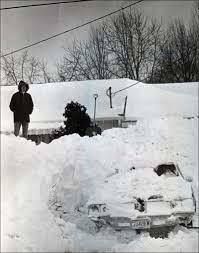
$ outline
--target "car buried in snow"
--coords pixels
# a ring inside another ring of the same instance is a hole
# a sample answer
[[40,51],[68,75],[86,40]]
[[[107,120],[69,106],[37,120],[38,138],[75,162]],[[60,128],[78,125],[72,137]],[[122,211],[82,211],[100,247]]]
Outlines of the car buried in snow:
[[96,224],[99,229],[105,226],[109,226],[118,231],[131,229],[137,232],[146,231],[152,231],[173,228],[177,225],[182,225],[188,227],[192,227],[192,219],[196,209],[196,203],[191,183],[191,178],[185,178],[182,173],[178,165],[173,163],[168,163],[166,164],[161,164],[154,168],[137,168],[133,167],[129,170],[125,172],[119,172],[119,170],[107,177],[103,183],[96,190],[92,195],[87,204],[88,212],[88,217]]

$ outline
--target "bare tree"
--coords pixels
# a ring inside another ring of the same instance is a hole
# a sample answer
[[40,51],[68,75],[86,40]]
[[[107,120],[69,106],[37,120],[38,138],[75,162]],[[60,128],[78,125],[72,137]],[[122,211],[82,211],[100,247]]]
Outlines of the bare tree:
[[16,85],[18,84],[21,79],[30,83],[42,83],[44,82],[53,80],[47,70],[47,65],[44,61],[40,61],[37,57],[30,56],[27,50],[20,55],[19,56],[11,55],[7,57],[2,56],[1,61],[1,69],[3,73],[5,81],[3,82],[9,85]]
[[195,80],[198,81],[199,81],[199,43],[198,45],[199,37],[199,2],[198,0],[194,2],[192,13],[192,18],[190,24],[190,40],[192,41],[194,50],[195,57],[194,61],[195,67]]
[[100,27],[96,28],[92,27],[88,41],[80,42],[74,41],[72,48],[65,48],[65,52],[62,60],[57,66],[58,73],[60,80],[64,81],[92,79],[107,79],[111,78],[112,74],[110,70],[110,52],[108,49],[108,42],[106,39],[106,25],[104,22]]
[[34,57],[30,57],[30,59],[28,59],[27,63],[28,63],[26,67],[26,77],[27,77],[29,82],[32,83],[39,81],[40,81],[41,74],[40,71],[40,63],[38,59]]
[[154,19],[144,16],[139,9],[131,9],[128,11],[122,11],[120,14],[108,19],[98,27],[91,29],[89,40],[84,42],[74,42],[72,47],[66,49],[62,60],[57,66],[59,78],[63,81],[79,80],[119,78],[129,78],[139,80],[145,79],[148,82],[168,82],[197,81],[199,78],[199,13],[196,5],[195,6],[190,24],[187,27],[182,20],[176,20],[171,23],[166,30],[163,30],[161,24]]
[[59,78],[60,81],[64,81],[79,80],[82,78],[79,71],[81,69],[80,58],[80,50],[79,48],[80,46],[74,39],[72,48],[65,48],[64,46],[64,52],[65,50],[63,57],[57,65],[57,71]]
[[50,73],[49,73],[48,69],[48,65],[46,61],[44,60],[43,59],[40,63],[40,69],[42,78],[44,83],[50,83],[55,81],[55,80],[52,74]]
[[198,45],[199,37],[199,23],[193,20],[187,27],[181,19],[175,19],[169,26],[166,33],[164,41],[161,46],[161,55],[159,59],[159,65],[154,76],[154,80],[157,82],[180,82],[199,81],[199,43]]
[[161,25],[154,20],[144,17],[142,13],[136,9],[134,9],[127,12],[123,12],[119,15],[111,19],[108,19],[97,28],[91,27],[90,36],[88,42],[74,42],[72,48],[65,49],[65,53],[61,63],[57,66],[59,75],[61,80],[69,80],[100,79],[121,78],[126,77],[139,80],[149,74],[153,75],[158,55]]
[[86,46],[87,50],[87,62],[89,63],[91,71],[92,71],[92,76],[98,79],[107,79],[111,78],[112,74],[110,70],[111,66],[111,54],[109,50],[108,49],[108,42],[106,36],[106,31],[107,27],[106,23],[104,23],[98,28],[96,28],[92,27],[90,37],[89,44],[88,42]]
[[2,70],[5,77],[6,83],[11,85],[16,84],[17,86],[18,82],[18,72],[17,74],[15,70],[17,65],[17,60],[15,59],[13,55],[12,54],[9,58],[9,59],[5,57],[2,57],[1,60],[1,70]]
[[161,25],[155,21],[157,20],[149,19],[142,14],[142,12],[137,9],[132,9],[127,12],[123,12],[119,15],[112,18],[109,27],[107,34],[109,49],[114,55],[114,63],[116,71],[115,75],[119,77],[125,77],[133,79],[139,80],[145,77],[150,73],[153,74],[153,70],[155,66],[157,57],[158,49],[160,38]]

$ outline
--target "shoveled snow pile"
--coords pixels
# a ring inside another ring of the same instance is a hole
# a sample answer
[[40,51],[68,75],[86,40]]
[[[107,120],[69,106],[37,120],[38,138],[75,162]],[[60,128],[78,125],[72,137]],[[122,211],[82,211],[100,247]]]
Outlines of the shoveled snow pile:
[[[48,145],[43,143],[37,146],[32,142],[18,137],[1,135],[1,251],[14,252],[84,252],[140,252],[155,251],[198,252],[198,233],[184,229],[179,229],[174,233],[170,233],[168,239],[159,239],[150,238],[149,234],[141,235],[127,234],[106,230],[96,233],[94,225],[87,217],[87,213],[78,211],[93,197],[94,190],[112,175],[117,169],[121,174],[121,183],[124,179],[123,175],[133,166],[138,167],[153,167],[163,162],[174,162],[178,164],[185,176],[191,176],[194,180],[192,184],[197,198],[198,194],[198,117],[190,120],[179,118],[166,118],[140,121],[137,125],[127,129],[115,129],[104,131],[102,135],[91,138],[87,137],[82,138],[75,134],[55,140]],[[139,188],[139,192],[145,198],[147,197],[146,184]],[[144,176],[146,181],[154,180],[149,173]],[[133,188],[136,188],[136,181],[132,180]],[[128,197],[128,192],[124,192],[124,198]],[[176,187],[173,194],[179,194]],[[115,198],[116,193],[112,192],[112,198]],[[102,191],[102,198],[107,193]],[[164,189],[165,193],[171,194]]]

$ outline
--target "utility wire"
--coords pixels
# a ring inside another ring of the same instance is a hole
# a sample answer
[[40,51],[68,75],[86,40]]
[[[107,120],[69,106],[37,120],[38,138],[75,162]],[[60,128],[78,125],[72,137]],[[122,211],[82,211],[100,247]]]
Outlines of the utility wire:
[[109,97],[110,101],[110,108],[114,108],[112,106],[112,97],[113,97],[118,93],[130,88],[136,85],[141,82],[145,81],[148,77],[147,77],[143,79],[134,83],[133,84],[119,90],[115,92],[112,92],[112,87],[109,87],[106,91],[106,95]]
[[[100,1],[98,0],[73,0],[71,1],[65,1],[55,2],[49,3],[37,4],[27,5],[15,6],[0,8],[0,10],[7,10],[16,9],[25,8],[32,7],[45,6],[58,4],[71,3],[91,1]],[[148,1],[154,1],[154,0],[145,0]],[[128,0],[122,0],[125,1],[130,1]],[[188,1],[186,0],[180,0],[183,1]],[[160,0],[156,0],[155,1],[159,1]]]
[[130,88],[138,84],[139,83],[144,81],[147,80],[148,77],[147,77],[143,79],[134,83],[133,84],[119,90],[115,92],[112,92],[112,88],[110,86],[106,91],[106,95],[109,97],[110,101],[110,108],[114,108],[112,106],[112,97],[113,97],[118,93]]
[[76,3],[83,2],[96,1],[94,0],[74,0],[70,1],[66,1],[56,2],[48,3],[38,4],[26,5],[16,6],[8,7],[0,8],[0,10],[10,10],[15,9],[26,8],[31,7],[46,6],[60,4]]
[[[133,86],[134,86],[141,82],[145,81],[148,77],[147,77],[143,79],[139,81],[138,80],[135,84],[134,82],[133,84],[119,90],[115,92],[112,92],[112,96],[113,96],[120,92],[130,88]],[[106,93],[107,95],[107,92]]]
[[19,49],[12,51],[9,53],[2,55],[1,56],[1,57],[5,57],[7,56],[23,50],[39,44],[51,39],[59,36],[64,34],[78,29],[82,27],[97,21],[121,11],[139,3],[143,2],[145,0],[140,0],[121,8],[115,11],[111,12],[107,14],[97,18],[89,21],[80,25],[67,30],[63,32],[59,33],[47,38],[31,44],[23,47]]

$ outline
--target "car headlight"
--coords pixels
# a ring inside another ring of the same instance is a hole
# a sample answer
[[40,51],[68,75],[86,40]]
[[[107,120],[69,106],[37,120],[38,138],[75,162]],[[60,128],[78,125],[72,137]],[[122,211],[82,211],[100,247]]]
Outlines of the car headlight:
[[99,216],[104,214],[104,212],[105,214],[107,209],[105,204],[90,204],[88,207],[88,212],[89,216]]

